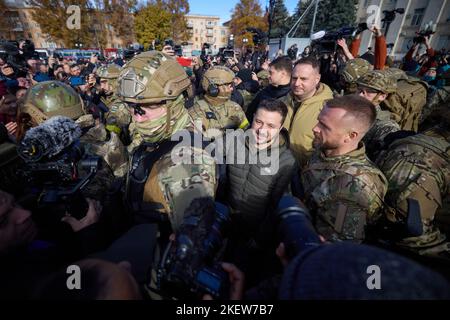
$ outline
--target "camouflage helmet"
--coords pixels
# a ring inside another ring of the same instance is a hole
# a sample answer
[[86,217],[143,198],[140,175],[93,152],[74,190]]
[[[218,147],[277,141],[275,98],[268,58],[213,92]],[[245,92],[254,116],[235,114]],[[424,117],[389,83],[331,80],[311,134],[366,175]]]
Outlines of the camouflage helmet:
[[20,109],[20,113],[28,113],[37,125],[52,117],[58,115],[65,116],[74,119],[74,120],[85,114],[83,101],[78,93],[70,86],[58,81],[46,81],[44,82],[40,82],[29,88],[23,99],[23,103]]
[[387,94],[394,93],[397,89],[397,81],[393,78],[389,76],[386,72],[379,70],[373,70],[368,72],[362,76],[356,81],[357,85],[373,89],[381,92]]
[[191,82],[183,68],[176,60],[161,52],[157,51],[148,51],[140,54],[131,59],[122,69],[118,81],[118,96],[124,101],[130,103],[158,103],[169,100],[174,100],[184,92],[191,86]]
[[209,86],[212,84],[217,85],[223,85],[232,83],[235,76],[234,72],[228,68],[223,66],[214,66],[206,71],[203,76],[202,82],[202,86],[205,91],[207,91]]
[[116,79],[118,78],[120,74],[121,68],[119,65],[114,64],[110,64],[108,65],[99,67],[96,72],[96,75],[101,79]]
[[269,78],[269,71],[265,70],[262,70],[257,73],[257,76],[260,81],[261,80],[268,80]]
[[342,77],[346,83],[354,83],[359,78],[363,75],[372,70],[373,70],[373,66],[367,61],[363,59],[359,58],[349,60],[346,64],[341,74]]

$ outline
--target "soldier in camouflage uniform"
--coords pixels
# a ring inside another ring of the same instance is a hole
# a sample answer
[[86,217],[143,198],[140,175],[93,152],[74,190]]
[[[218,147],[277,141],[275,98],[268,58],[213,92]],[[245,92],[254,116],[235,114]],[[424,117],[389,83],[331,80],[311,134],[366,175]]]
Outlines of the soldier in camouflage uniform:
[[189,114],[196,126],[196,129],[208,138],[215,138],[222,135],[225,129],[235,129],[239,128],[244,129],[249,125],[248,121],[241,107],[236,103],[230,100],[232,91],[232,85],[234,77],[234,73],[228,68],[221,66],[214,66],[207,71],[203,76],[202,82],[202,86],[205,91],[203,98],[196,100],[193,107],[189,109]]
[[450,101],[450,71],[448,71],[442,75],[442,87],[432,88],[428,91],[427,102],[422,111],[419,121],[420,125],[423,125],[425,121],[432,114],[443,105]]
[[128,133],[128,127],[131,122],[131,115],[125,103],[124,103],[116,96],[117,86],[117,81],[122,67],[114,64],[109,65],[100,67],[96,73],[100,80],[100,85],[105,96],[101,98],[101,100],[109,110],[105,117],[106,129],[110,132],[115,132],[121,139],[126,146],[130,143]]
[[[121,99],[129,104],[132,115],[132,122],[130,128],[133,141],[129,147],[131,154],[125,195],[128,206],[133,213],[136,221],[142,223],[153,223],[163,220],[169,220],[173,230],[177,230],[183,218],[184,212],[194,199],[201,197],[214,197],[216,188],[216,165],[214,159],[202,149],[194,148],[189,144],[186,148],[176,149],[178,138],[171,142],[171,138],[173,134],[187,133],[190,138],[194,128],[185,105],[191,83],[186,73],[178,63],[167,55],[157,51],[150,51],[138,55],[126,64],[121,72],[118,82],[119,88],[118,93]],[[173,150],[177,150],[176,154],[192,161],[175,161],[172,156]]]
[[367,154],[371,160],[375,160],[377,156],[377,152],[384,146],[384,138],[390,133],[401,130],[399,124],[393,120],[391,112],[381,109],[380,104],[391,93],[395,92],[396,88],[396,83],[393,79],[388,77],[384,71],[378,70],[374,70],[366,73],[356,81],[358,94],[370,101],[375,105],[377,112],[377,116],[374,124],[364,138],[364,142],[367,147]]
[[373,66],[366,60],[359,58],[348,60],[341,74],[340,81],[341,87],[344,91],[345,94],[349,94],[356,93],[357,87],[356,81],[362,76],[368,72],[373,70]]
[[114,180],[114,176],[121,177],[125,175],[127,166],[127,156],[125,148],[116,134],[112,133],[108,134],[103,124],[95,124],[92,115],[85,115],[84,105],[82,100],[78,93],[71,87],[63,83],[56,81],[48,81],[46,82],[41,82],[31,87],[24,98],[23,106],[19,109],[19,118],[23,123],[24,127],[33,127],[56,115],[61,115],[71,118],[77,122],[85,132],[80,140],[84,148],[86,154],[100,156],[105,162],[97,173],[93,182],[85,188],[85,193],[91,197],[101,199],[106,193]]
[[420,217],[423,225],[421,233],[412,234],[394,235],[401,240],[396,244],[414,250],[420,254],[431,255],[446,251],[450,253],[450,244],[446,240],[445,234],[441,233],[436,224],[436,218],[444,215],[449,216],[450,212],[449,202],[450,188],[450,115],[447,103],[446,110],[441,113],[443,121],[438,125],[419,134],[412,134],[396,139],[380,154],[377,160],[377,164],[384,173],[389,182],[388,191],[385,200],[392,209],[386,211],[386,217],[388,221],[406,226],[408,217],[408,199],[417,200],[420,207]]
[[387,188],[387,182],[381,171],[366,157],[364,145],[361,141],[364,135],[369,129],[376,117],[374,106],[366,100],[356,95],[348,95],[328,101],[318,117],[318,122],[313,130],[315,138],[313,143],[315,152],[302,172],[301,176],[304,194],[301,196],[316,218],[316,228],[327,240],[334,241],[348,240],[358,242],[364,241],[366,226],[377,220],[380,214],[384,196]]
[[257,75],[260,87],[260,91],[265,88],[269,86],[269,71],[265,70],[262,70],[258,72]]

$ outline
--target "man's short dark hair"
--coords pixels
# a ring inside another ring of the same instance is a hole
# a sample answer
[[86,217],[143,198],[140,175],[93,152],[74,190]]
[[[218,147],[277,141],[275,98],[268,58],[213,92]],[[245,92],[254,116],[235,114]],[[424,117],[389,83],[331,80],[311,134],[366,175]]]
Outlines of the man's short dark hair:
[[269,98],[261,101],[258,106],[257,110],[259,109],[263,109],[272,112],[277,112],[282,116],[282,120],[281,123],[283,124],[287,115],[288,111],[287,107],[285,103],[279,100],[271,98]]
[[277,58],[268,65],[271,67],[272,67],[278,71],[284,71],[288,74],[291,75],[293,67],[292,69],[293,61],[287,56],[282,56]]
[[339,108],[343,109],[350,115],[355,118],[357,122],[361,124],[365,129],[365,133],[370,129],[375,121],[376,117],[376,109],[373,103],[366,99],[360,96],[355,94],[347,95],[341,97],[337,97],[331,100],[327,101],[325,106],[329,108]]
[[310,65],[313,69],[317,71],[317,73],[320,73],[320,64],[319,62],[316,58],[309,56],[308,57],[302,58],[298,60],[295,64],[294,68],[298,65],[303,64]]

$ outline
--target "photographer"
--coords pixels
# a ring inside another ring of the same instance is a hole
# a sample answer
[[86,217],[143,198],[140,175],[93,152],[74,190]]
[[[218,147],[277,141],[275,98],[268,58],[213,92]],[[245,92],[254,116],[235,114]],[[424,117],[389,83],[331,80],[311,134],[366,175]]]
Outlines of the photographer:
[[[375,56],[374,65],[374,69],[379,70],[383,70],[385,66],[386,62],[387,54],[387,49],[386,40],[379,27],[374,24],[369,30],[374,34],[375,38],[375,51],[374,58]],[[359,57],[359,52],[361,41],[361,35],[362,31],[357,34],[350,45],[349,49],[350,53],[353,57]]]

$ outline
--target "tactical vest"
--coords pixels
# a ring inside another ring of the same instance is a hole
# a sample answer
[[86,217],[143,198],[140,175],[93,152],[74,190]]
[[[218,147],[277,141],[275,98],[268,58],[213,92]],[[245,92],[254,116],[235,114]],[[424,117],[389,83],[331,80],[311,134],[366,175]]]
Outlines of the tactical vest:
[[[134,214],[136,223],[145,223],[164,222],[169,221],[168,215],[163,213],[165,208],[162,197],[158,201],[150,202],[144,201],[144,191],[151,172],[157,162],[163,158],[166,154],[170,153],[175,146],[181,142],[166,140],[159,143],[143,143],[137,147],[131,156],[129,167],[129,172],[127,176],[125,191],[125,202],[130,212]],[[191,135],[191,142],[194,143],[196,134],[190,131]],[[201,146],[203,150],[208,146],[208,142],[203,142]]]
[[389,70],[385,70],[391,78],[397,81],[397,90],[388,96],[388,98],[381,103],[382,107],[392,112],[394,119],[400,126],[402,130],[412,130],[417,132],[420,118],[423,109],[427,101],[427,93],[428,87],[427,83],[416,78],[408,77],[403,71],[395,69]]
[[[233,102],[229,101],[226,102],[222,105],[215,107],[211,107],[204,99],[200,99],[196,101],[200,108],[191,109],[192,114],[198,119],[199,118],[206,120],[202,121],[204,130],[213,129],[217,129],[223,131],[227,129],[245,128],[249,121],[242,121],[239,117],[234,115],[230,112],[230,108],[234,108],[236,106]],[[224,111],[222,115],[220,111]]]

